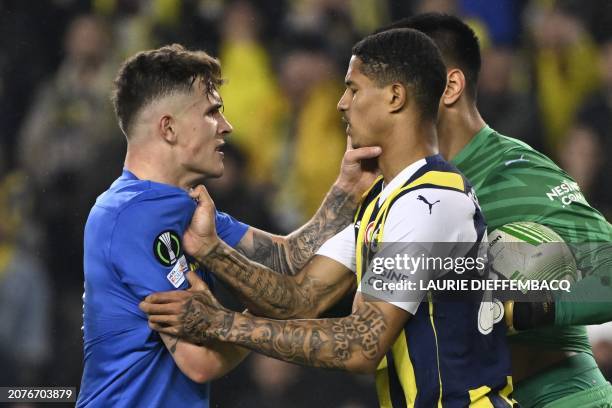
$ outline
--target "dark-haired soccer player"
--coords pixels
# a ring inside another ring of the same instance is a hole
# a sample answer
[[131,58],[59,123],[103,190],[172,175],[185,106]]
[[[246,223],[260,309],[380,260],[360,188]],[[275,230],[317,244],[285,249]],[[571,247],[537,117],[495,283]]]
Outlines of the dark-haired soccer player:
[[574,180],[548,158],[520,141],[501,135],[486,125],[476,107],[477,81],[481,63],[479,44],[474,32],[457,17],[438,14],[424,14],[396,22],[387,28],[412,28],[427,34],[439,47],[447,68],[447,86],[441,101],[438,126],[439,146],[443,156],[451,160],[473,182],[490,230],[516,221],[530,221],[550,227],[573,248],[579,271],[588,276],[573,288],[572,300],[552,304],[515,303],[515,326],[532,329],[534,325],[555,323],[556,327],[526,331],[510,338],[513,363],[513,376],[518,382],[514,396],[523,407],[612,407],[612,386],[605,380],[593,358],[585,328],[580,324],[597,324],[612,320],[612,304],[603,300],[612,298],[612,289],[609,284],[612,267],[612,228],[602,215],[587,203]]
[[[138,308],[138,303],[151,292],[188,287],[183,273],[192,269],[211,284],[211,275],[200,271],[183,249],[183,234],[196,206],[187,191],[207,178],[220,176],[223,171],[223,146],[225,137],[233,130],[222,113],[222,101],[217,89],[222,82],[219,62],[202,51],[188,51],[177,44],[139,53],[123,63],[116,80],[113,99],[119,124],[127,138],[128,146],[123,173],[97,201],[91,211],[85,228],[84,371],[77,406],[99,407],[208,407],[209,381],[222,375],[241,361],[246,352],[236,347],[215,343],[199,346],[150,330],[145,316]],[[283,273],[291,274],[300,269],[324,240],[348,225],[361,194],[374,179],[374,175],[360,170],[359,159],[376,156],[378,147],[347,151],[339,178],[316,215],[305,227],[286,237],[275,236],[249,227],[220,212],[214,213],[217,234],[225,242],[255,260]]]
[[[338,103],[355,146],[380,145],[383,149],[378,161],[383,176],[374,184],[356,213],[355,222],[323,245],[311,262],[295,277],[281,276],[250,262],[217,238],[214,230],[213,205],[203,188],[199,187],[200,203],[189,230],[199,238],[186,244],[186,249],[218,276],[243,294],[251,311],[277,317],[315,316],[343,294],[346,282],[355,282],[355,273],[359,284],[351,315],[341,318],[280,321],[234,313],[223,308],[208,291],[172,292],[151,295],[140,307],[150,315],[150,327],[200,343],[214,339],[242,346],[282,360],[307,365],[375,374],[381,407],[487,406],[509,407],[512,388],[504,327],[491,321],[486,334],[478,328],[479,303],[437,303],[430,297],[396,298],[379,301],[365,300],[368,279],[361,279],[380,254],[375,249],[383,242],[399,243],[405,255],[421,256],[412,243],[448,242],[438,256],[464,256],[486,237],[486,226],[468,183],[458,171],[437,154],[436,119],[439,101],[446,85],[446,71],[436,46],[425,35],[414,30],[398,29],[366,37],[354,46],[345,81],[347,89]],[[407,279],[413,278],[397,270]]]

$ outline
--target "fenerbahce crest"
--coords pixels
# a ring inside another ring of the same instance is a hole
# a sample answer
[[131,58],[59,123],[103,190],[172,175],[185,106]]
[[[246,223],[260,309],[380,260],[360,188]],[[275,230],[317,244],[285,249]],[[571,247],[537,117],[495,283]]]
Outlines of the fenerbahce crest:
[[179,236],[176,232],[169,230],[161,233],[154,239],[153,252],[155,257],[160,264],[167,267],[174,265],[181,255],[181,245]]
[[376,253],[379,248],[379,239],[380,229],[382,224],[379,224],[375,229],[375,221],[373,221],[368,224],[364,233],[364,243],[365,245],[371,253]]

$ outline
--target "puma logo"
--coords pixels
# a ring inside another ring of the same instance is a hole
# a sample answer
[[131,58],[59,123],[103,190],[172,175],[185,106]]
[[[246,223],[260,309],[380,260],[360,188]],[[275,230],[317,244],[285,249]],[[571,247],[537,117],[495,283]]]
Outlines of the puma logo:
[[424,203],[428,205],[429,209],[429,213],[432,214],[432,208],[435,204],[440,202],[440,200],[438,200],[432,203],[429,203],[429,202],[424,196],[420,195],[417,198],[417,200],[423,201]]
[[521,162],[529,162],[529,160],[524,158],[524,154],[523,154],[519,157],[521,158],[506,161],[504,164],[506,165],[504,166],[508,166],[511,164]]

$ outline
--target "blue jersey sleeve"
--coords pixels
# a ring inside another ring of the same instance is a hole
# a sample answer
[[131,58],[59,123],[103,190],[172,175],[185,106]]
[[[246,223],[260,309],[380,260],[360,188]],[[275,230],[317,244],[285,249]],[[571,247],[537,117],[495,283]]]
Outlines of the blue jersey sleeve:
[[[137,298],[143,298],[153,292],[188,288],[188,282],[184,276],[187,271],[196,266],[183,251],[181,240],[194,212],[196,204],[186,194],[160,195],[151,194],[132,203],[119,213],[111,239],[109,255],[112,266],[119,279],[130,288]],[[236,246],[249,227],[224,213],[216,212],[216,227],[218,236],[230,246]],[[211,285],[212,277],[209,273],[199,274]]]
[[189,268],[189,263],[183,252],[181,240],[184,231],[193,213],[195,206],[188,196],[176,195],[160,196],[153,195],[132,203],[119,214],[111,238],[109,255],[112,266],[119,279],[140,299],[153,292],[187,288],[188,284],[184,274]]
[[216,229],[218,236],[230,246],[235,247],[245,234],[248,228],[248,225],[238,221],[231,216],[225,213],[217,211],[216,218]]

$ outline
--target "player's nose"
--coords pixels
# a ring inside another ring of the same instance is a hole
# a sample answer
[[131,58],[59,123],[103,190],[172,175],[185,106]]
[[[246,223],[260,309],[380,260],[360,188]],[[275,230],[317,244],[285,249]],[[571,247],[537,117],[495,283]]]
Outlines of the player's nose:
[[219,124],[218,131],[221,134],[228,134],[232,132],[233,131],[233,127],[223,114],[221,114],[221,119]]
[[347,88],[340,99],[337,104],[337,110],[340,112],[345,112],[348,108],[348,100],[347,96],[348,90]]

